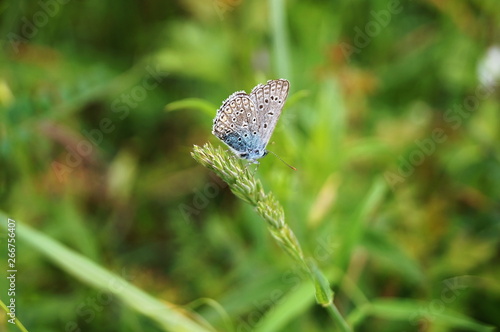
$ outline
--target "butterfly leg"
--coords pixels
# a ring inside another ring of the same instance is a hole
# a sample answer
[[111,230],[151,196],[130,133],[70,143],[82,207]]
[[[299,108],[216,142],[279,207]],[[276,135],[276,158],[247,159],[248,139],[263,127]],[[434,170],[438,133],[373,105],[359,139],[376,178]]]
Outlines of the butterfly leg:
[[248,160],[247,169],[249,169],[249,166],[254,165],[256,166],[253,172],[252,171],[252,176],[255,176],[257,172],[259,165],[260,167],[260,162],[254,159],[250,159]]

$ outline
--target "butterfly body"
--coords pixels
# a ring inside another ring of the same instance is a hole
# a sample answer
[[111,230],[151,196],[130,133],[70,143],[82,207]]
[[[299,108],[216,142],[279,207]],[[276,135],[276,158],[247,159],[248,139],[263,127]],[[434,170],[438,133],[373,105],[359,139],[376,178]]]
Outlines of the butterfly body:
[[264,85],[258,84],[249,95],[243,91],[239,91],[234,93],[224,101],[218,111],[214,121],[212,133],[232,149],[232,151],[239,157],[254,162],[258,159],[264,157],[267,153],[266,147],[275,128],[288,94],[289,87],[289,83],[286,79],[270,80]]

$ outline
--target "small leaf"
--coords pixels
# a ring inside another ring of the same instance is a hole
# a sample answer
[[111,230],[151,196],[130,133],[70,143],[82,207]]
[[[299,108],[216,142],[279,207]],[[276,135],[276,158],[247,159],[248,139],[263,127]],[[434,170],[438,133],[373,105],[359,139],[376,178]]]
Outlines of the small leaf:
[[193,109],[201,111],[211,117],[215,115],[215,110],[219,109],[217,106],[203,99],[197,98],[188,98],[169,103],[165,106],[165,110],[170,112],[171,111],[179,110],[184,109]]

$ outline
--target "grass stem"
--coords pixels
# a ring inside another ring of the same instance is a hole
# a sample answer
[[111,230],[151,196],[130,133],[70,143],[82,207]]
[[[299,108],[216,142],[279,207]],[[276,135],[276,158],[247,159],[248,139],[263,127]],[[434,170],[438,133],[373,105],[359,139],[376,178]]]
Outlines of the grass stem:
[[203,147],[195,146],[192,155],[194,159],[204,166],[215,172],[221,179],[227,183],[234,194],[254,207],[259,215],[267,222],[268,229],[275,240],[309,275],[315,284],[317,303],[326,308],[335,322],[343,332],[351,330],[333,303],[333,294],[327,279],[317,266],[314,260],[305,257],[298,241],[293,232],[285,222],[284,210],[272,193],[265,193],[261,182],[254,177],[245,166],[242,161],[220,148],[215,148],[207,142]]

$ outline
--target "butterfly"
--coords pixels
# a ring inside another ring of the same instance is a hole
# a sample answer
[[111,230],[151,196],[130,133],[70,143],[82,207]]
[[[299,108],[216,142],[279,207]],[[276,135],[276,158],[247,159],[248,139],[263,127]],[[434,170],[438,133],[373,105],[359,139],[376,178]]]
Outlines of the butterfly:
[[268,152],[266,148],[280,116],[289,91],[289,81],[285,79],[269,80],[265,85],[259,84],[248,94],[243,91],[235,92],[226,99],[218,110],[213,123],[212,133],[223,142],[240,158],[249,160],[254,163],[258,163],[256,160],[265,156]]

